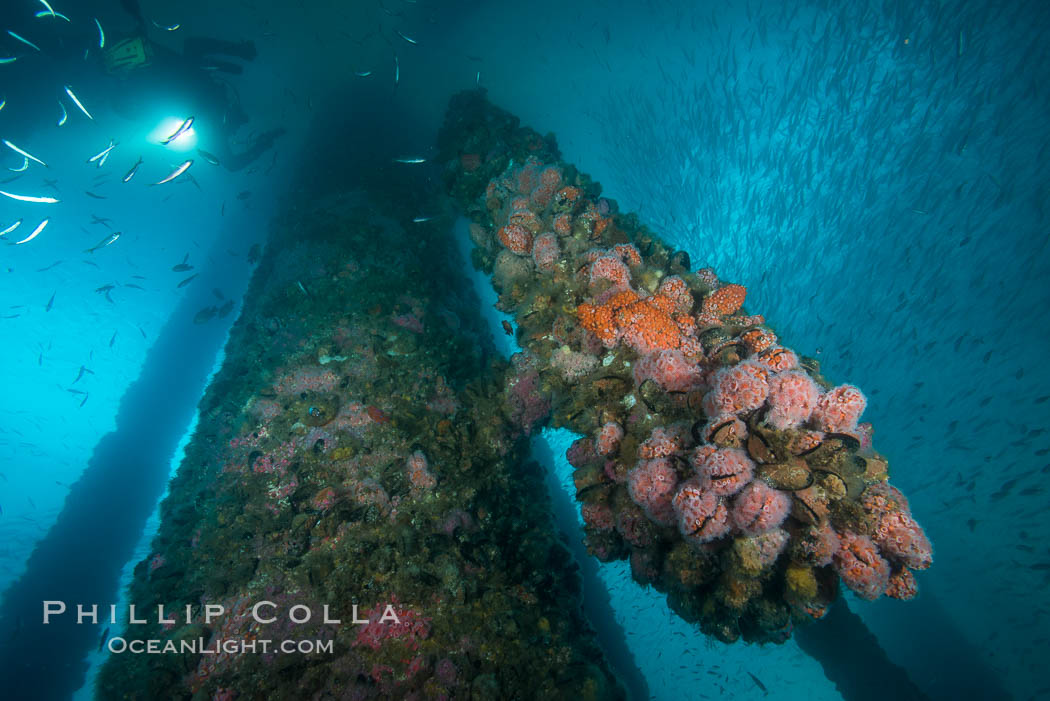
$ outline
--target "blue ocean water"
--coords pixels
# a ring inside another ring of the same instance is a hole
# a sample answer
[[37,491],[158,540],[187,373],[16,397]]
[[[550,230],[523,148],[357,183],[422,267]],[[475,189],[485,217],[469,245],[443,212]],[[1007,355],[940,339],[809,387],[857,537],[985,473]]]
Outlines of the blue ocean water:
[[[977,682],[1020,699],[1048,694],[1041,666],[1048,650],[1050,527],[1042,516],[1049,463],[1050,381],[1042,356],[1048,333],[1048,110],[1047,9],[1038,2],[721,3],[717,7],[685,2],[515,3],[210,3],[194,0],[177,5],[142,3],[154,39],[177,47],[187,33],[255,40],[259,56],[230,78],[251,121],[234,135],[236,148],[246,148],[252,133],[283,125],[289,133],[254,165],[235,174],[209,164],[194,150],[218,151],[205,124],[197,127],[201,141],[183,155],[148,139],[163,117],[177,120],[193,110],[174,99],[136,120],[122,116],[78,49],[52,61],[7,34],[0,55],[19,59],[0,66],[0,137],[43,159],[0,190],[62,199],[56,205],[0,201],[0,228],[25,220],[0,249],[0,338],[4,339],[0,433],[0,592],[21,578],[34,547],[50,532],[101,437],[117,426],[119,413],[157,410],[120,404],[137,382],[159,402],[184,383],[197,383],[165,427],[168,452],[149,461],[166,476],[233,315],[194,325],[195,314],[244,294],[250,246],[264,240],[271,214],[313,194],[287,185],[312,164],[319,140],[356,165],[361,151],[426,155],[450,94],[474,86],[537,130],[554,132],[565,156],[603,184],[605,193],[689,254],[694,267],[713,266],[722,278],[748,286],[750,302],[795,349],[819,358],[828,377],[864,388],[878,446],[935,546],[935,566],[918,577],[922,595],[913,603],[849,601],[893,661],[931,698],[961,698]],[[616,564],[594,568],[588,584],[606,589],[608,607],[653,697],[840,698],[817,661],[794,644],[762,648],[709,642],[669,612],[661,596],[640,590]],[[54,9],[91,30],[75,36],[94,41],[93,16],[116,37],[134,24],[119,3],[82,3]],[[53,17],[31,18],[43,4],[19,0],[3,7],[4,27],[46,49]],[[564,433],[547,432],[551,469],[572,496]],[[164,479],[157,480],[137,509],[127,528],[145,529]],[[150,187],[190,157],[194,179]],[[116,479],[98,486],[119,507],[129,483]],[[107,550],[107,543],[68,544],[70,558]],[[104,169],[86,161],[113,141],[119,143]],[[24,157],[5,147],[0,167],[18,170]],[[69,84],[94,117],[80,113],[63,89]],[[44,219],[50,222],[35,240],[13,246]],[[141,155],[145,162],[131,183],[119,182]],[[123,532],[128,549],[149,536]],[[195,267],[183,275],[171,270],[184,260]],[[195,271],[203,276],[187,287],[176,286]],[[118,241],[87,254],[117,231]],[[581,537],[562,519],[567,540]],[[60,100],[69,120],[58,128]]]

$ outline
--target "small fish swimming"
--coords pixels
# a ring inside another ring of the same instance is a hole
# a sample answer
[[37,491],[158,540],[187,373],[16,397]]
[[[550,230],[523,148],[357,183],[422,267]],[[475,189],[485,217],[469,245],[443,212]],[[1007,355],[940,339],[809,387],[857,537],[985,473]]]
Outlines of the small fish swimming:
[[135,175],[137,171],[143,162],[143,158],[140,156],[138,160],[132,167],[125,175],[122,179],[122,183],[128,183]]
[[59,99],[58,103],[60,107],[61,111],[61,116],[56,125],[60,127],[65,125],[68,119],[68,114],[63,104]]
[[187,285],[199,275],[195,274],[183,280],[177,285],[177,289],[184,287]]
[[186,171],[193,163],[192,159],[186,161],[176,168],[170,175],[158,182],[152,185],[161,185],[170,182]]
[[410,44],[417,45],[418,43],[416,40],[406,35],[399,30],[396,30],[397,34],[404,40]]
[[372,75],[372,71],[355,71],[355,75],[359,77],[367,77],[371,75]]
[[100,49],[104,48],[105,44],[105,37],[104,32],[98,19],[97,18],[93,18],[98,30],[99,34],[99,47]]
[[93,253],[97,250],[108,246],[117,241],[120,237],[122,232],[115,232],[107,237],[91,248],[83,250],[86,253]]
[[119,144],[111,139],[109,145],[103,150],[87,160],[88,163],[93,163],[102,159],[103,163],[111,151]]
[[8,168],[9,171],[14,172],[23,172],[28,169],[29,161],[28,157],[24,157],[23,161],[23,165],[19,168]]
[[395,62],[395,76],[394,82],[395,88],[399,85],[399,78],[400,72],[398,56],[395,54],[394,58]]
[[176,131],[168,137],[160,142],[163,145],[168,145],[176,140],[191,128],[195,118],[194,116],[191,116],[183,121]]
[[76,382],[80,380],[85,374],[89,374],[94,375],[95,373],[83,365],[81,365],[77,376],[75,380],[70,384],[76,384]]
[[413,217],[412,222],[415,223],[422,223],[430,221],[434,219],[434,216],[418,216],[414,218]]
[[50,312],[53,307],[56,295],[57,295],[57,291],[52,294],[52,295],[47,304],[45,308],[45,312]]
[[80,101],[77,96],[73,92],[71,87],[67,85],[68,86],[64,86],[65,91],[69,97],[73,100],[74,104],[90,119],[93,121],[93,117],[87,110]]
[[37,51],[40,52],[41,50],[38,46],[14,32],[8,29],[7,34],[20,42],[25,44]]
[[59,203],[58,199],[51,197],[43,197],[20,195],[10,193],[0,190],[0,195],[2,195],[15,200],[34,203],[41,203],[50,204]]
[[748,672],[749,675],[757,686],[763,691],[765,695],[768,695],[768,690],[766,686],[752,673]]
[[55,12],[49,3],[45,0],[40,0],[41,4],[43,4],[46,9],[42,14],[48,14],[53,17],[57,16]]
[[70,18],[62,13],[56,12],[50,12],[43,10],[35,13],[34,17],[38,18],[49,17],[53,17],[57,19],[61,19],[66,21],[71,22]]
[[161,25],[154,20],[151,20],[152,24],[158,29],[169,32],[178,30],[181,26],[181,24],[176,24],[168,26]]
[[396,158],[392,161],[396,163],[407,164],[420,164],[426,162],[426,158],[417,157],[412,158]]
[[203,308],[196,313],[193,320],[193,324],[202,324],[207,322],[214,318],[218,314],[218,310],[214,305],[209,307]]
[[181,263],[172,267],[172,272],[186,272],[194,269],[194,266],[185,263]]
[[22,223],[24,219],[19,219],[11,225],[6,228],[2,231],[0,231],[0,237],[4,236],[12,232],[18,228]]
[[8,140],[4,138],[3,144],[20,155],[44,166],[44,167],[48,167],[47,163],[18,147]]
[[108,218],[102,217],[92,214],[92,224],[100,224],[110,228],[111,220]]
[[110,348],[112,348],[116,339],[118,331],[115,331],[112,336],[108,344]]
[[85,194],[91,198],[100,200],[109,199],[105,196],[99,195],[94,193],[90,191],[85,191]]
[[25,238],[20,241],[15,242],[15,245],[18,245],[30,242],[38,236],[44,229],[49,223],[49,219],[44,219],[34,230],[29,236]]
[[197,149],[197,152],[201,157],[204,160],[208,163],[214,166],[218,166],[219,162],[218,158],[209,152],[202,149]]
[[232,310],[234,306],[234,300],[227,300],[218,310],[218,314],[219,318],[225,318]]

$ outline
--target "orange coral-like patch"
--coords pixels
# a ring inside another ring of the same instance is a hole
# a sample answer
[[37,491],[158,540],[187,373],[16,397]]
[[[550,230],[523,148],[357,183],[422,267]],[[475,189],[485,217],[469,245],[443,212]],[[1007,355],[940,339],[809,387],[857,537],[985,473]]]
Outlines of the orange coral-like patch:
[[566,186],[556,193],[555,200],[556,204],[566,207],[573,207],[579,200],[582,194],[581,190],[574,186]]
[[751,353],[757,353],[765,350],[771,347],[777,343],[777,336],[770,331],[760,328],[753,328],[743,332],[740,336],[741,340]]
[[616,293],[603,304],[599,305],[584,303],[577,308],[577,315],[581,326],[595,334],[608,348],[614,346],[621,336],[638,353],[647,354],[662,350],[679,348],[683,339],[682,332],[672,315],[675,308],[674,301],[660,294],[641,299],[633,290],[628,289]]
[[729,284],[718,289],[704,300],[702,307],[704,312],[721,316],[725,316],[733,314],[741,308],[744,302],[746,294],[746,288],[736,284]]
[[498,238],[503,245],[510,250],[519,255],[530,255],[533,241],[532,236],[525,228],[517,224],[509,224],[500,229],[498,233]]

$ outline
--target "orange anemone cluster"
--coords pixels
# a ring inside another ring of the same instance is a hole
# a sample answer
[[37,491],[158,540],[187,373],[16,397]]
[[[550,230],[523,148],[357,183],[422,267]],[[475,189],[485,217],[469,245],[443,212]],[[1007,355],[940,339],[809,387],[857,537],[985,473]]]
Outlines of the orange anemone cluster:
[[615,293],[601,304],[582,303],[577,307],[577,314],[580,325],[592,333],[607,347],[612,348],[621,338],[639,354],[645,355],[662,350],[681,349],[694,355],[698,349],[692,347],[697,343],[687,335],[695,328],[687,314],[676,313],[676,300],[661,293],[642,298],[633,290],[627,289]]
[[702,304],[702,310],[707,313],[722,316],[728,316],[733,314],[741,308],[744,302],[746,294],[746,288],[737,284],[728,284],[718,289],[705,299]]

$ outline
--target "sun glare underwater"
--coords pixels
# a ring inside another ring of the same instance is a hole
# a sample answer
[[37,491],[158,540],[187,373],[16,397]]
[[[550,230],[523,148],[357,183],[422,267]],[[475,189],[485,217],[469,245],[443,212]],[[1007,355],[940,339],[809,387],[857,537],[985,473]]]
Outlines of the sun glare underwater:
[[1050,300],[1050,5],[936,0],[529,3],[414,0],[216,3],[199,0],[9,0],[0,10],[0,466],[0,697],[20,700],[85,699],[1050,699],[1050,522],[1044,517],[1050,477],[1050,367],[1045,361]]

